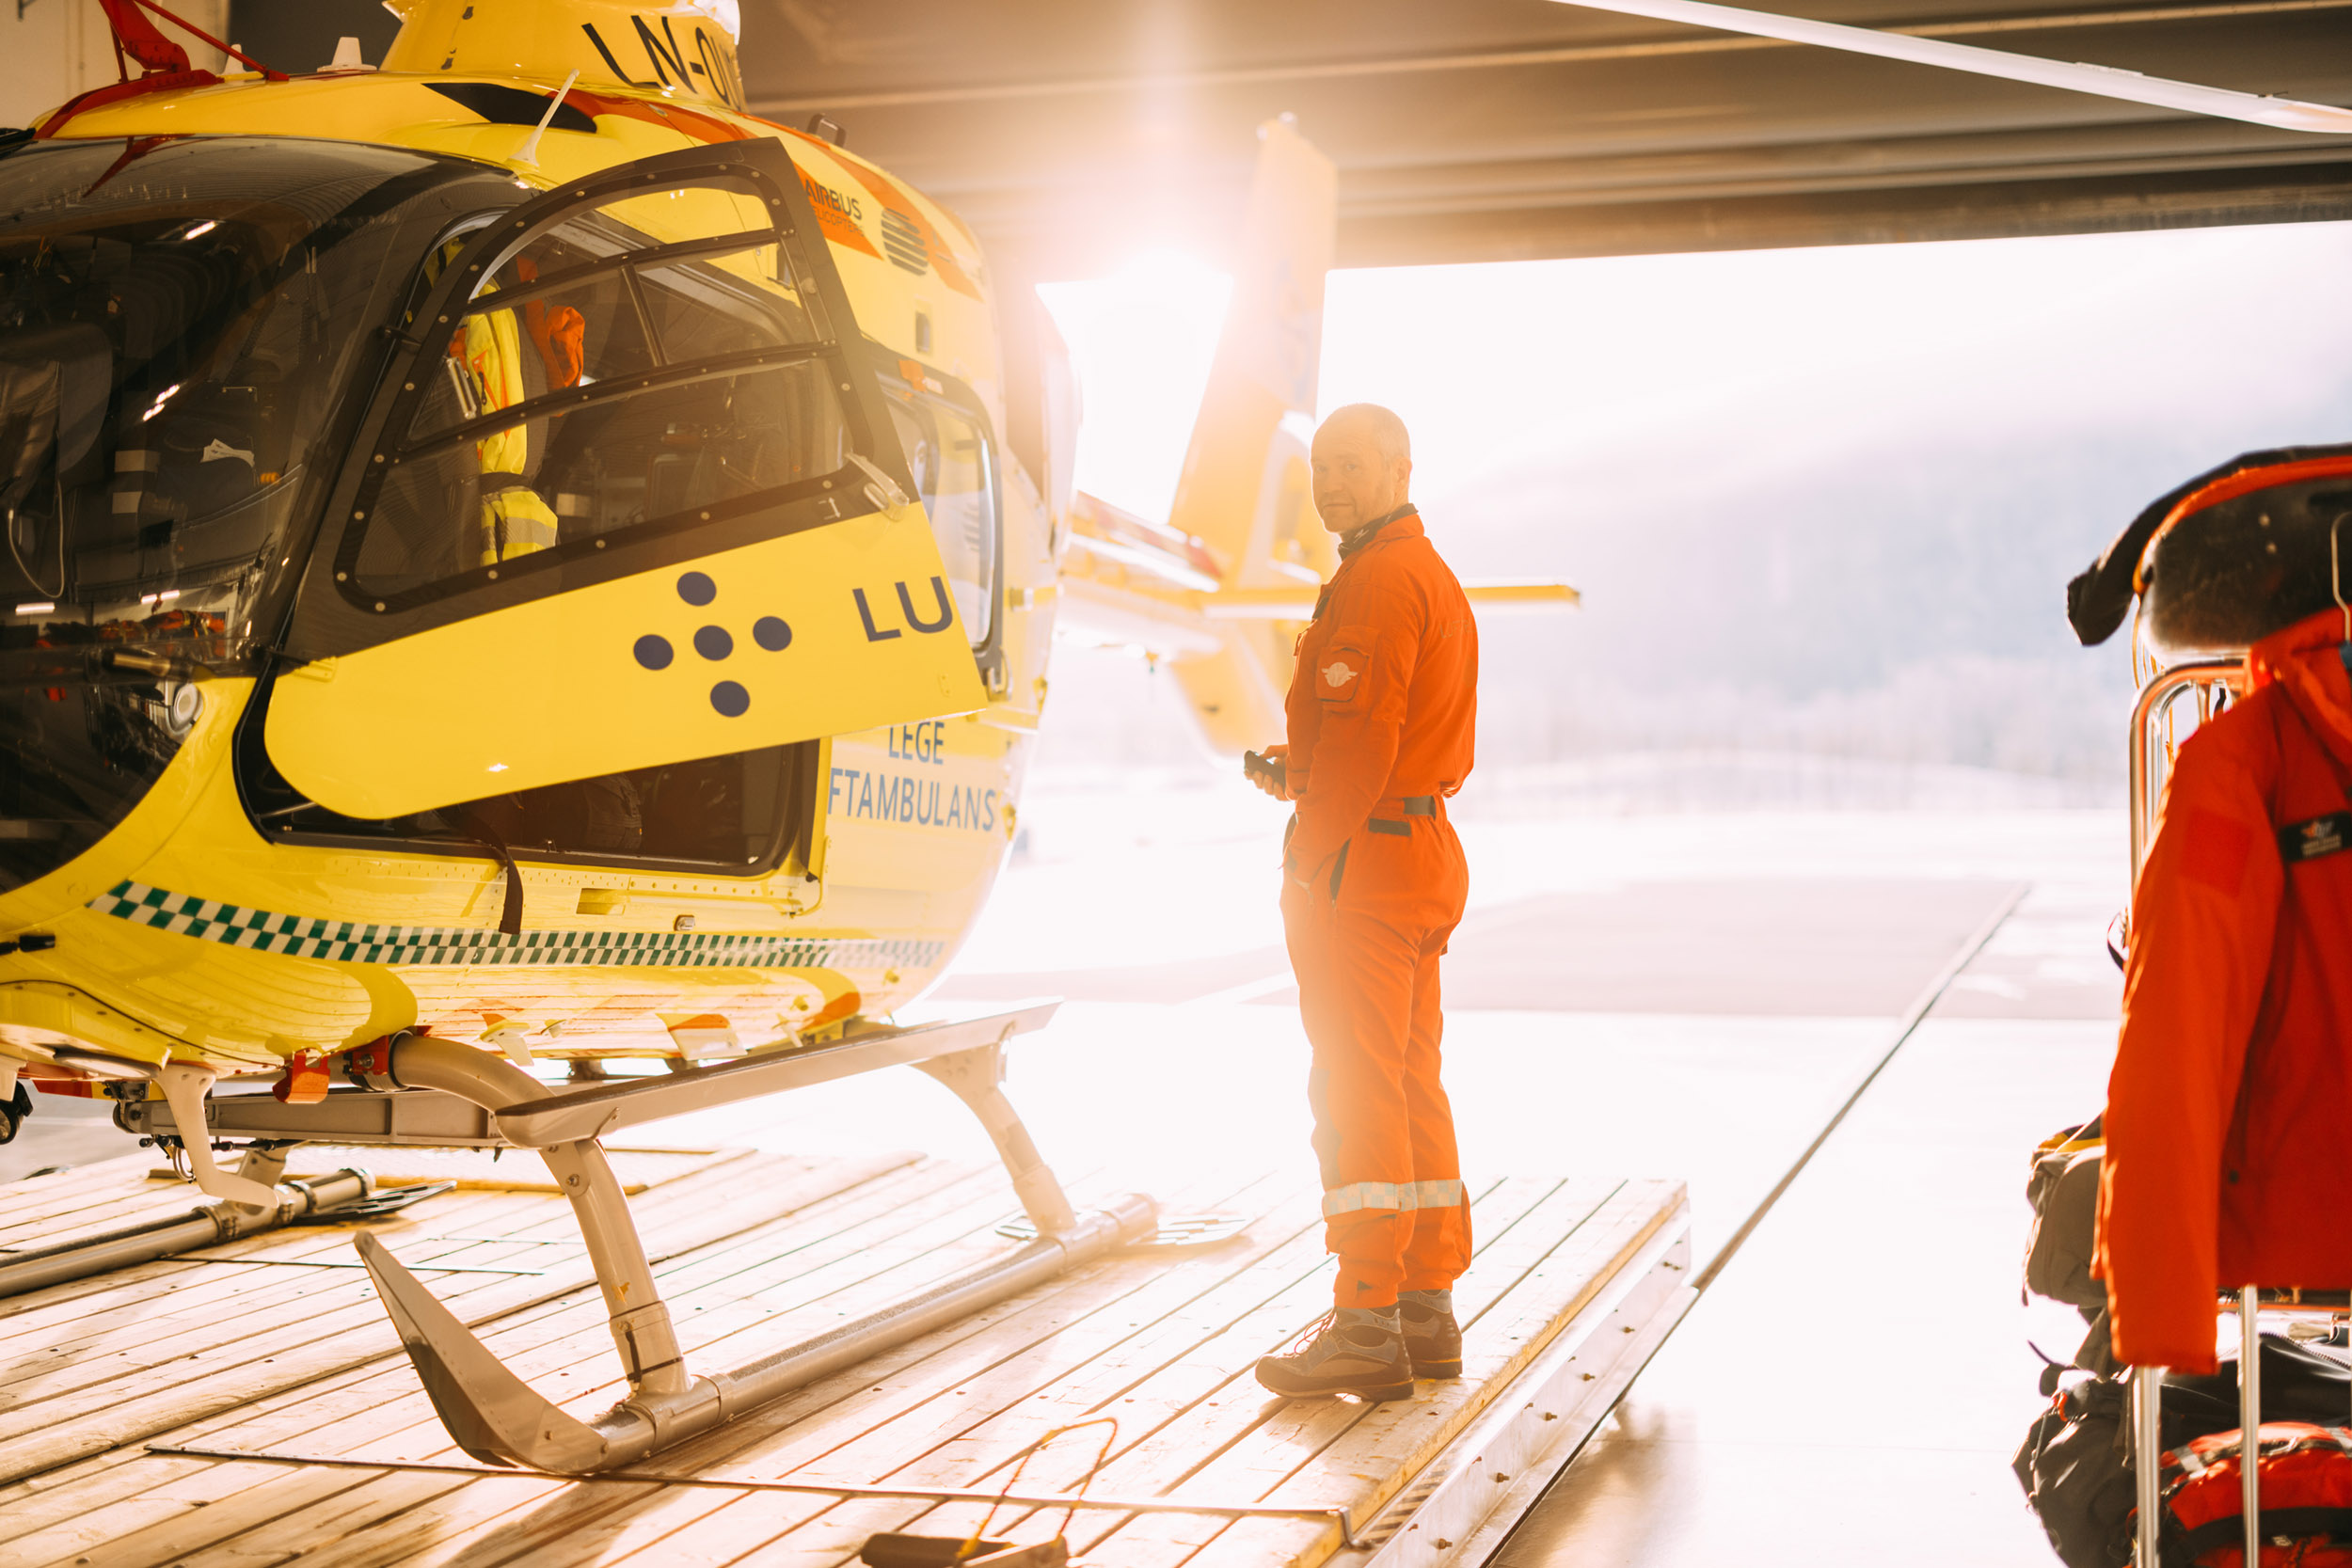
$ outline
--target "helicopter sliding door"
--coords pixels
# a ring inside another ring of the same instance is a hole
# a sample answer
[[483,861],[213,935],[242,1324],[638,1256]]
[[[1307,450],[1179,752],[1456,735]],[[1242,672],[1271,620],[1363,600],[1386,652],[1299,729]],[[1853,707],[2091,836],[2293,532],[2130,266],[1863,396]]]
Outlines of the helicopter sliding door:
[[498,218],[430,260],[379,394],[365,420],[299,594],[287,645],[299,663],[276,677],[263,730],[269,761],[308,799],[348,817],[384,819],[486,796],[767,747],[978,706],[984,702],[953,592],[816,219],[783,146],[759,139],[663,155],[577,181]]

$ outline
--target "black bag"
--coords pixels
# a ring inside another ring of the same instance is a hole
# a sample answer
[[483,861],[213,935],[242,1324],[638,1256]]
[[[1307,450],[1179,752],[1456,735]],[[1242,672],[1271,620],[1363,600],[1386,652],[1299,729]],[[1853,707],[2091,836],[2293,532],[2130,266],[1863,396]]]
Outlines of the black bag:
[[[2125,1375],[2095,1376],[2077,1371],[2062,1375],[2049,1409],[2036,1418],[2011,1465],[2052,1545],[2067,1568],[2122,1568],[2130,1562],[2136,1498],[2128,1449],[2129,1390]],[[2265,1334],[2259,1343],[2265,1419],[2342,1427],[2352,1415],[2352,1369],[2344,1350]],[[2198,1439],[2239,1427],[2237,1362],[2226,1358],[2214,1375],[2166,1374],[2159,1417],[2162,1448],[2169,1453]]]
[[2053,1548],[2067,1568],[2125,1568],[2131,1559],[2135,1487],[2126,1458],[2128,1390],[2122,1379],[2075,1373],[2064,1377],[2051,1405],[2034,1421],[2011,1465]]
[[[2352,1420],[2352,1369],[2344,1351],[2264,1333],[2260,1338],[2260,1385],[2263,1421],[2288,1421],[2340,1428]],[[2214,1375],[2167,1373],[2161,1403],[2160,1427],[2162,1448],[2169,1452],[2204,1435],[2238,1429],[2240,1407],[2236,1358],[2224,1358]]]

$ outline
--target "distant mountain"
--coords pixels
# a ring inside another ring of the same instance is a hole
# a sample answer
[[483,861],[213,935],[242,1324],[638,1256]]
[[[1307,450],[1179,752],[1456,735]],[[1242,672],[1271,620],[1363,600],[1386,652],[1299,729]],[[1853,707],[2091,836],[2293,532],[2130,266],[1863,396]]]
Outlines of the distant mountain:
[[[1482,755],[1494,762],[1553,762],[1629,750],[1734,747],[1995,768],[2073,779],[2120,779],[2131,683],[2127,633],[2096,650],[2078,647],[2063,618],[2063,587],[2153,495],[2231,454],[2172,436],[2118,434],[1948,438],[1929,431],[1899,443],[1836,444],[1756,481],[1756,462],[1712,462],[1705,451],[1621,452],[1518,469],[1427,504],[1434,534],[1463,575],[1563,575],[1585,592],[1584,607],[1567,618],[1493,620],[1484,626]],[[2352,378],[2326,418],[2352,433]]]
[[[1983,769],[2064,781],[2104,798],[2121,785],[2132,685],[2128,629],[2096,650],[2078,646],[2063,617],[2063,587],[2152,497],[2234,452],[2172,436],[2116,435],[1969,440],[1929,434],[1902,445],[1827,446],[1790,463],[1666,450],[1625,451],[1531,464],[1424,505],[1435,540],[1464,577],[1562,576],[1584,592],[1583,607],[1565,615],[1490,616],[1482,623],[1480,761],[1486,769],[1546,768],[1543,796],[1577,797],[1556,768],[1603,766],[1608,799],[1667,777],[1623,760],[1629,752],[1672,760],[1677,790],[1769,803],[1896,800],[1903,791],[1879,765]],[[1041,767],[1185,767],[1200,756],[1179,690],[1136,657],[1067,647],[1057,655]],[[1788,767],[1788,757],[1851,758],[1870,766],[1852,777]],[[2352,433],[2352,379],[2327,417]],[[1920,773],[1917,790],[1949,792],[1948,774]]]

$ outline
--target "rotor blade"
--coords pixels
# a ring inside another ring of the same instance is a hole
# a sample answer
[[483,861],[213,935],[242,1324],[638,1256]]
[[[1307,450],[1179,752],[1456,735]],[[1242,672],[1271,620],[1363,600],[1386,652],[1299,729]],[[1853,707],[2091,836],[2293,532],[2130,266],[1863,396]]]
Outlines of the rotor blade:
[[2352,135],[2352,109],[2204,87],[2093,64],[2062,62],[1943,40],[1798,18],[1693,0],[1556,0],[1563,3],[1868,55],[2299,132]]

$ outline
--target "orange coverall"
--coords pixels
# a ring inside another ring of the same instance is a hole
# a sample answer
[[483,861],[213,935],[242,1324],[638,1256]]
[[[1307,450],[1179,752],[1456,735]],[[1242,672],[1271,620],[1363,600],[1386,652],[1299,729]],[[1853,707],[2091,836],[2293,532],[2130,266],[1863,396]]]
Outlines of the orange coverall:
[[2217,1291],[2249,1284],[2327,1290],[2352,1288],[2352,690],[2340,652],[2344,617],[2332,609],[2260,641],[2249,655],[2251,693],[2183,744],[2166,789],[2159,825],[2135,892],[2122,1033],[2109,1087],[2095,1271],[2106,1280],[2115,1353],[2122,1362],[2203,1372],[2215,1370]]
[[1442,809],[1472,767],[1478,636],[1467,597],[1427,540],[1418,514],[1394,519],[1341,563],[1300,641],[1287,702],[1288,777],[1297,808],[1286,847],[1285,930],[1312,1053],[1310,1084],[1328,1247],[1341,1260],[1336,1296],[1342,1307],[1389,1307],[1399,1291],[1448,1289],[1470,1260],[1470,1230],[1449,1101],[1440,1082],[1438,960],[1464,909],[1468,879],[1461,846]]

